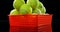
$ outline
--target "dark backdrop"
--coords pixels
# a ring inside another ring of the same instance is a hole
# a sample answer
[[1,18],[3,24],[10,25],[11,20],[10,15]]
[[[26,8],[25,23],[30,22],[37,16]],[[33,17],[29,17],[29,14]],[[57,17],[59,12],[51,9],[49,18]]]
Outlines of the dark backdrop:
[[[8,32],[9,28],[9,21],[8,16],[10,12],[13,8],[12,3],[13,5],[13,0],[0,0],[0,31],[3,32]],[[46,13],[53,14],[52,22],[52,26],[53,32],[59,32],[59,28],[58,30],[59,27],[59,23],[60,19],[59,15],[60,17],[59,13],[60,15],[59,10],[59,1],[57,0],[40,0],[44,5],[46,7],[47,11]]]

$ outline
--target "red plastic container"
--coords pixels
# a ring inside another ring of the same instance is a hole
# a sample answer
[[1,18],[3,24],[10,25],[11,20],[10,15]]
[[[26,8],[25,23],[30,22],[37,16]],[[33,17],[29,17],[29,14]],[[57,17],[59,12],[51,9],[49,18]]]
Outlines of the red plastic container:
[[9,15],[10,27],[10,31],[8,32],[52,32],[52,25],[51,27],[52,19],[52,15],[48,14],[50,15],[32,15],[28,14],[30,15],[26,14],[28,15]]

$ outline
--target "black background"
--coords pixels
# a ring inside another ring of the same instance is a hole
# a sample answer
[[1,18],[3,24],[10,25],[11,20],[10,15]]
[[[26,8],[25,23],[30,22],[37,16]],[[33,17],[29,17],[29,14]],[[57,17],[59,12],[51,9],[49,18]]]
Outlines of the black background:
[[[59,26],[60,22],[59,24],[60,19],[59,6],[59,1],[57,0],[40,0],[44,5],[46,7],[47,11],[46,13],[53,14],[52,22],[52,26],[53,32],[59,32],[59,28],[58,30]],[[13,8],[12,3],[13,5],[13,0],[0,0],[0,31],[3,32],[8,32],[9,30],[9,21],[8,16],[10,12]]]

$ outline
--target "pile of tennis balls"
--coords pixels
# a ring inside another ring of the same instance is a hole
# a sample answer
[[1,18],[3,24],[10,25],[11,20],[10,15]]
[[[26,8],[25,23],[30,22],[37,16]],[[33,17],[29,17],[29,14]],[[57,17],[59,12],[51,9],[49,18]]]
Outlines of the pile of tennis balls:
[[22,14],[20,15],[31,14],[45,14],[46,13],[46,9],[43,4],[43,3],[38,0],[27,0],[25,4],[25,1],[23,0],[15,0],[13,1],[13,5],[14,9],[12,11],[11,9],[10,15],[17,15]]

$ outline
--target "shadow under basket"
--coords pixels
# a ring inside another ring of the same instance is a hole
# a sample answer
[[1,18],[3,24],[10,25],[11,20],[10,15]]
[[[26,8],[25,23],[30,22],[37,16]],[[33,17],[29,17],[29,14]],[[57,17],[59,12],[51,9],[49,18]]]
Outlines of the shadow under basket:
[[52,32],[52,15],[50,14],[46,15],[48,14],[44,15],[31,15],[27,14],[29,15],[9,15],[9,18],[10,28],[9,32]]

